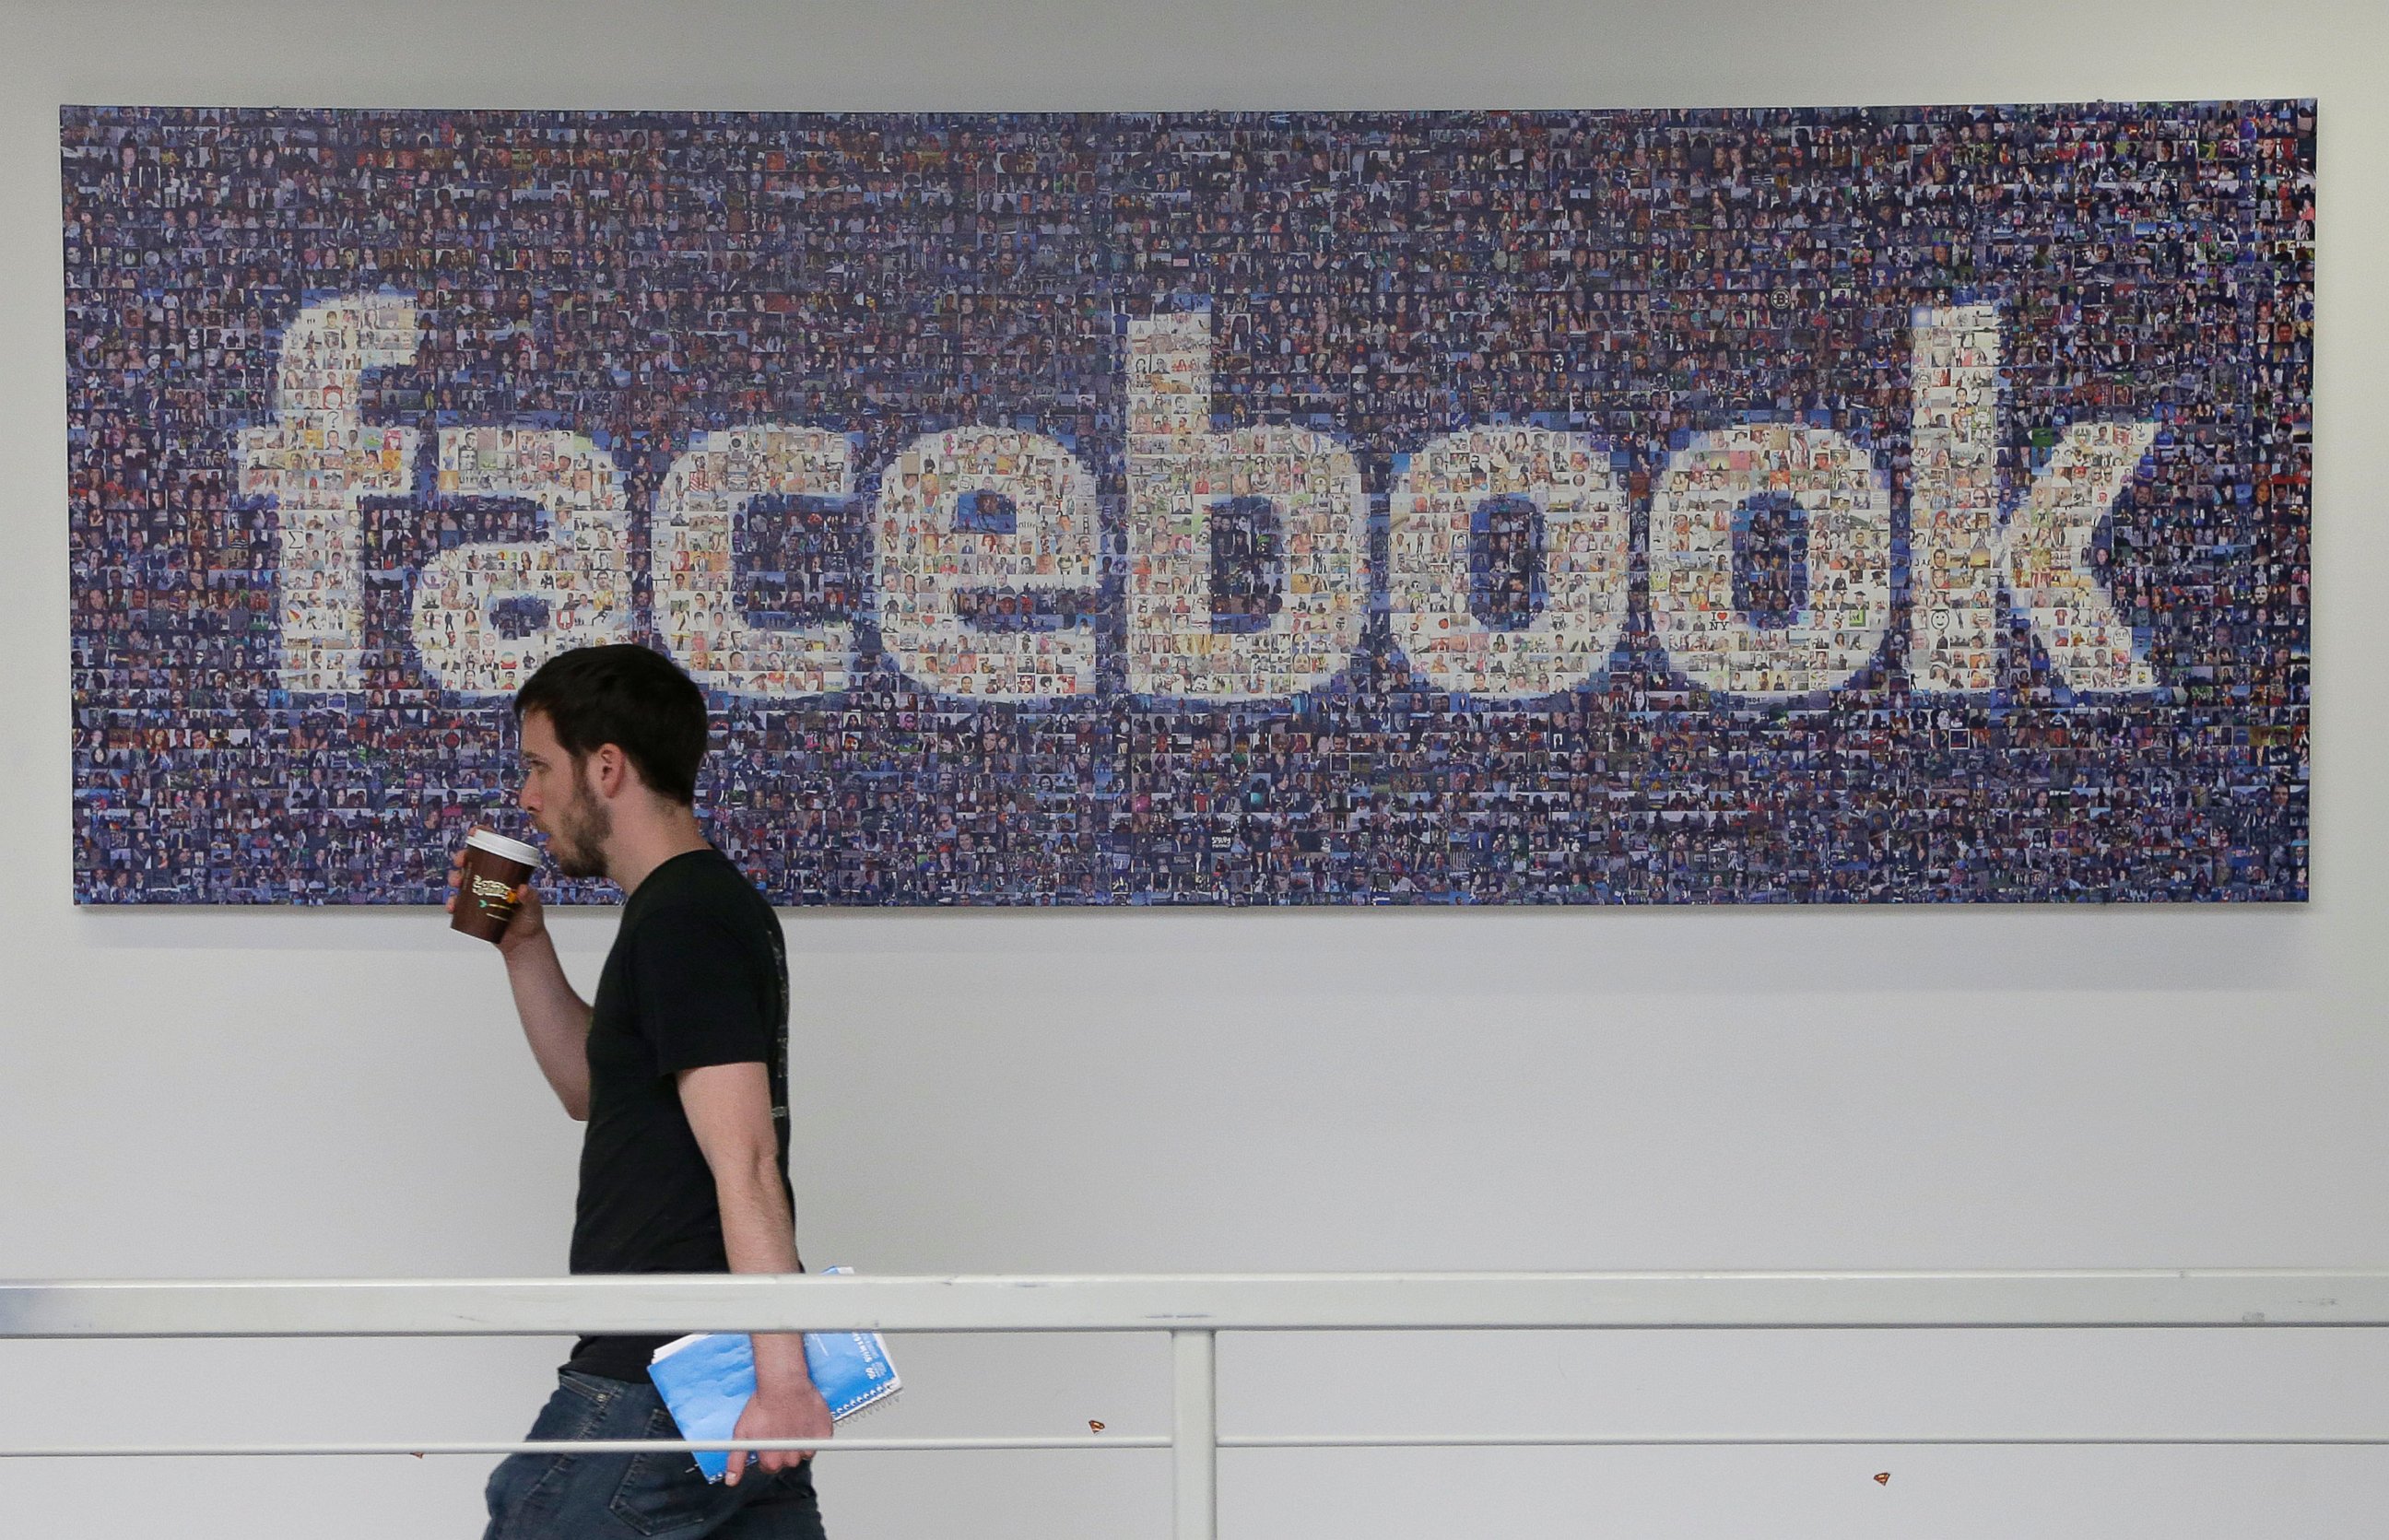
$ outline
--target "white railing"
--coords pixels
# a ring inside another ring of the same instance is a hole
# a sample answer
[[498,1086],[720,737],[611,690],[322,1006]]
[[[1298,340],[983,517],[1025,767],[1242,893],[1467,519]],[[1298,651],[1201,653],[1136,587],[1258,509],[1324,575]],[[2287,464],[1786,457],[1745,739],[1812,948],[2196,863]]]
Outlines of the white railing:
[[[1173,1341],[1173,1415],[1169,1435],[835,1439],[838,1452],[1088,1448],[1173,1450],[1176,1540],[1215,1540],[1218,1450],[1224,1448],[1453,1446],[2213,1445],[2385,1445],[2389,1436],[2125,1437],[1686,1436],[1394,1434],[1233,1435],[1219,1432],[1214,1342],[1219,1331],[1474,1330],[1642,1330],[2136,1328],[2244,1329],[2389,1326],[2389,1271],[2278,1270],[2064,1272],[1471,1274],[1125,1277],[594,1277],[565,1279],[0,1283],[0,1338],[437,1336],[875,1330],[905,1332],[1167,1331]],[[0,1447],[0,1457],[659,1451],[730,1448],[728,1442],[581,1441]],[[746,1448],[818,1448],[823,1441],[772,1441]]]

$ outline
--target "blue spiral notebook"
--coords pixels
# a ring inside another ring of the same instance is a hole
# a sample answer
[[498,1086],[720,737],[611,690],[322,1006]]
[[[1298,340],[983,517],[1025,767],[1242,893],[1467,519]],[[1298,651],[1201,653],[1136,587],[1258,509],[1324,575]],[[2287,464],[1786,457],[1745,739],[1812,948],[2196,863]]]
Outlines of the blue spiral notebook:
[[[685,1440],[729,1439],[756,1385],[751,1337],[743,1333],[704,1333],[682,1337],[656,1350],[648,1372]],[[850,1331],[804,1334],[809,1373],[837,1423],[886,1401],[902,1387],[878,1332]],[[728,1450],[696,1451],[692,1457],[710,1483],[722,1480],[728,1470]],[[850,1269],[829,1268],[826,1273],[843,1273]]]

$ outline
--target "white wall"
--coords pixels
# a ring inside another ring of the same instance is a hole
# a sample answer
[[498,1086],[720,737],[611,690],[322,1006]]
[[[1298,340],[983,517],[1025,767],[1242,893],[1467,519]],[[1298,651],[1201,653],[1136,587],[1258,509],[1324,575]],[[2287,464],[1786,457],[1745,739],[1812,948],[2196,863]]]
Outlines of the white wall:
[[[797,1184],[808,1257],[880,1271],[2375,1265],[2387,1262],[2389,825],[2379,807],[2389,706],[2379,640],[2389,265],[2389,32],[2378,4],[2074,0],[2028,6],[1493,5],[921,0],[885,6],[9,4],[0,21],[0,1277],[526,1275],[562,1270],[576,1140],[521,1049],[493,960],[426,912],[76,912],[70,898],[66,544],[56,108],[60,102],[820,108],[1680,105],[2320,96],[2323,172],[2317,475],[2315,901],[2305,909],[1811,912],[789,913],[799,993]],[[2389,1347],[2371,1333],[1857,1335],[1226,1343],[1226,1420],[1235,1430],[1557,1427],[1705,1432],[2389,1432]],[[1234,1536],[2306,1537],[2377,1534],[2389,1454],[2364,1451],[1864,1451],[1228,1455],[1222,1510]],[[0,1345],[0,1439],[516,1436],[543,1394],[556,1343]],[[0,1536],[392,1540],[478,1534],[480,1461],[0,1465]],[[1054,1539],[1162,1534],[1168,1470],[1160,1455],[850,1456],[824,1462],[837,1535]],[[1164,1421],[1164,1353],[1151,1341],[896,1344],[915,1389],[871,1432],[1148,1430]],[[567,919],[568,966],[593,981],[611,914]]]

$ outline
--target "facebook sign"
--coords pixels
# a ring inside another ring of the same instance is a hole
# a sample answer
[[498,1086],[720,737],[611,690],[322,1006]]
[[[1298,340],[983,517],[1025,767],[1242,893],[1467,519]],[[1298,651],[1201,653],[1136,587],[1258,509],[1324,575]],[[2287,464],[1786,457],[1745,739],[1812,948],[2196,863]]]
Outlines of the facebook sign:
[[63,115],[78,899],[90,903],[435,902],[464,825],[511,821],[512,690],[563,648],[633,641],[673,656],[709,693],[718,736],[700,800],[712,837],[782,903],[2297,901],[2306,896],[2315,108],[2288,101],[2083,107],[1291,114],[807,115],[69,108]]

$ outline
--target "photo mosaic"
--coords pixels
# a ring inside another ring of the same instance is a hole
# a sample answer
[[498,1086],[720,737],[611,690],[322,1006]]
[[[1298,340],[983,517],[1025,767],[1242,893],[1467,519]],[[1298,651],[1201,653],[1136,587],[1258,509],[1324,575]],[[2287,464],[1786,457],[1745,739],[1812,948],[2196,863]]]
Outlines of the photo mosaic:
[[476,820],[518,834],[511,690],[558,649],[628,640],[667,652],[707,689],[718,733],[699,800],[712,838],[782,904],[1588,903],[2304,900],[2306,890],[2315,108],[2279,101],[1917,108],[1156,114],[746,114],[70,108],[62,113],[77,900],[86,903],[438,903],[451,851]]

